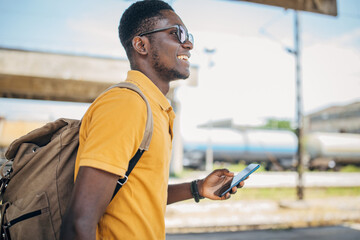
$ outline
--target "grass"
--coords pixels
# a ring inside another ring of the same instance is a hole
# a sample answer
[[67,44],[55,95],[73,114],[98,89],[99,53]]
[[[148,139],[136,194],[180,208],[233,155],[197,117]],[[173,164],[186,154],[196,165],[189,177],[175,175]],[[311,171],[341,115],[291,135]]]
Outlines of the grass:
[[[246,188],[246,185],[243,189],[239,189],[237,194],[231,196],[231,200],[273,200],[277,201],[284,200],[297,200],[297,192],[296,188]],[[304,199],[318,199],[334,197],[360,197],[360,187],[318,187],[314,188],[304,188]],[[214,169],[222,168],[226,168],[234,172],[239,172],[244,169],[247,165],[239,163],[240,164],[214,164]],[[352,165],[348,165],[343,167],[340,172],[360,172],[360,167]],[[191,170],[183,170],[185,171],[181,174],[183,177],[189,175],[194,171]],[[256,171],[259,172],[265,172],[263,165]]]
[[[236,172],[234,173],[242,171],[245,167],[246,169],[247,164],[240,163],[236,164],[228,164],[215,163],[213,167],[213,169],[226,168],[230,170],[228,171]],[[255,172],[262,172],[266,171],[263,165],[260,165],[260,168]]]
[[[239,172],[243,170],[247,165],[242,163],[237,164],[221,163],[216,163],[213,168],[215,169],[222,168],[226,168],[233,172]],[[360,168],[359,166],[351,165],[347,165],[342,167],[341,166],[340,172],[360,172]],[[256,171],[258,172],[262,172],[266,171],[264,165],[265,164],[259,164],[262,166]],[[332,171],[334,170],[330,170],[328,171]],[[307,171],[309,170],[304,170]]]
[[360,172],[360,167],[353,165],[348,165],[343,167],[342,167],[340,171],[341,172]]
[[[277,201],[284,200],[296,200],[297,198],[296,188],[246,188],[246,187],[237,191],[239,192],[231,197],[232,200],[273,200]],[[356,197],[360,196],[360,187],[320,187],[318,188],[305,188],[304,195],[305,199],[314,199],[334,197]]]
[[[235,173],[242,171],[247,165],[242,163],[237,164],[221,163],[215,163],[213,167],[213,169],[226,168]],[[342,167],[339,172],[360,172],[360,168],[359,166],[351,165],[347,165],[343,167]],[[175,177],[180,178],[185,177],[192,174],[191,173],[195,171],[191,169],[184,169],[183,172],[177,175],[171,175],[171,177]],[[261,165],[259,169],[255,172],[266,172],[265,167],[264,169],[264,164],[259,164]],[[334,172],[334,170],[329,170],[329,172]],[[305,170],[305,171],[310,172],[309,170]],[[316,170],[317,171],[319,172],[320,171]]]
[[[240,163],[238,164],[220,163],[216,163],[213,165],[213,169],[220,169],[225,168],[230,169],[228,170],[236,173],[242,171],[248,165]],[[190,175],[194,172],[197,172],[197,170],[190,169],[186,168],[184,168],[182,172],[178,174],[175,175],[173,174],[170,175],[171,177],[180,178],[186,177]],[[266,171],[263,166],[259,166],[261,167],[255,172],[262,172]]]

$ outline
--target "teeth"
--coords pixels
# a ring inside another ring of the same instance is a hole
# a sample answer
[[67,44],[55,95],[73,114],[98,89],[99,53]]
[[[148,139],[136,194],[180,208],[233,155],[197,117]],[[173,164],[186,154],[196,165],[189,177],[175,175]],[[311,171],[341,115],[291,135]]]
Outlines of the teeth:
[[178,59],[184,60],[188,60],[188,56],[184,55],[177,56]]

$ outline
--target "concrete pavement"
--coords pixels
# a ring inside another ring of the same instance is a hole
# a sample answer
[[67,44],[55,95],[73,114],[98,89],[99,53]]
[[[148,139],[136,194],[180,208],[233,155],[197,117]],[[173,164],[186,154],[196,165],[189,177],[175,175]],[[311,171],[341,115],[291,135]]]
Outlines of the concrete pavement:
[[200,233],[172,234],[167,234],[166,239],[169,240],[217,240],[235,240],[239,239],[254,240],[340,240],[356,240],[360,239],[360,224],[344,224],[337,226],[331,226],[311,228],[296,228],[290,229],[268,230],[239,231],[235,232]]
[[289,201],[279,202],[268,200],[242,201],[237,201],[229,200],[220,202],[207,200],[196,203],[192,201],[187,201],[183,203],[179,203],[168,206],[166,214],[166,229],[167,233],[209,232],[250,230],[261,229],[277,229],[307,227],[330,226],[338,225],[347,222],[356,222],[360,223],[360,196],[358,197],[343,197],[320,199],[314,199],[302,201]]
[[[303,201],[278,201],[262,199],[254,200],[234,200],[220,201],[202,200],[199,204],[191,200],[167,206],[166,219],[166,229],[167,233],[185,233],[250,230],[259,229],[277,229],[306,227],[331,226],[342,224],[348,222],[353,222],[360,223],[360,196],[354,197],[347,197],[338,197],[315,199],[307,199]],[[341,187],[360,186],[360,173],[336,173],[310,172],[304,174],[304,183],[305,187],[327,187],[332,186]],[[246,182],[245,188],[280,187],[295,187],[297,183],[297,175],[293,172],[262,172],[253,174],[250,179]],[[177,179],[171,178],[170,183],[186,182],[191,180],[206,177],[205,173],[195,172],[182,179]]]

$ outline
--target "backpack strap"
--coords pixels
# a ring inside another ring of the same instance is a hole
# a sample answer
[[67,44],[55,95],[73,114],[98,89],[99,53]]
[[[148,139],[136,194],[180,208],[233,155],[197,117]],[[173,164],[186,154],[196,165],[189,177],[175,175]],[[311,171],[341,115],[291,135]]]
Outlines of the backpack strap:
[[106,91],[116,87],[122,88],[126,88],[134,91],[138,93],[144,100],[146,104],[147,108],[147,118],[144,135],[143,139],[140,145],[139,149],[147,151],[149,147],[152,136],[153,128],[153,118],[151,109],[150,105],[145,96],[142,92],[139,87],[136,86],[136,85],[129,82],[121,82],[119,83],[114,85],[108,88]]
[[129,162],[128,169],[124,177],[124,178],[119,179],[117,182],[113,195],[111,199],[113,199],[117,193],[121,188],[127,181],[130,174],[133,169],[134,168],[141,157],[145,150],[138,149],[138,150],[134,156]]
[[116,87],[125,88],[132,90],[138,93],[144,100],[146,104],[147,108],[147,119],[143,139],[140,145],[138,150],[134,156],[129,162],[128,168],[124,178],[122,178],[117,181],[117,184],[113,194],[112,199],[114,198],[117,193],[125,183],[126,183],[131,172],[136,165],[139,160],[144,152],[148,150],[152,136],[153,130],[153,120],[152,113],[149,102],[147,100],[145,96],[139,88],[135,85],[129,82],[122,82],[109,87],[106,91]]

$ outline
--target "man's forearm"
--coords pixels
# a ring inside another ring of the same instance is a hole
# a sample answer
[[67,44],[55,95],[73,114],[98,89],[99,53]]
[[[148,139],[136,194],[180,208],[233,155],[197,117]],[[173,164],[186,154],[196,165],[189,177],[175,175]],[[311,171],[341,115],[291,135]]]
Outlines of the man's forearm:
[[89,240],[93,239],[95,240],[96,232],[96,223],[93,227],[83,221],[79,220],[74,220],[75,216],[73,214],[69,213],[69,214],[64,220],[62,226],[60,239],[64,240],[67,239],[84,239]]
[[190,183],[180,183],[182,184],[177,184],[169,185],[168,188],[168,197],[167,204],[171,204],[177,202],[185,200],[192,198],[192,196],[190,188]]
[[[188,183],[174,184],[168,186],[168,198],[167,203],[168,205],[173,203],[189,199],[193,198],[193,196],[191,192],[191,184],[189,181]],[[197,180],[197,185],[199,193],[202,197],[202,192],[203,180]]]

